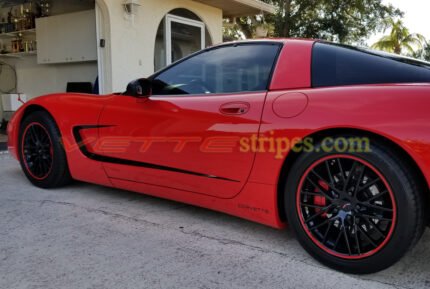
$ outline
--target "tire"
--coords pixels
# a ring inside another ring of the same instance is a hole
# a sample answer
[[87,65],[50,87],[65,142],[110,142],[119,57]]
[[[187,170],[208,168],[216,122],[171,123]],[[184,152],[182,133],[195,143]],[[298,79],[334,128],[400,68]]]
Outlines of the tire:
[[370,140],[368,152],[359,151],[366,148],[354,143],[355,152],[335,153],[323,149],[328,147],[320,143],[310,152],[301,154],[291,168],[285,184],[285,202],[284,206],[289,223],[301,244],[309,254],[325,265],[342,272],[356,274],[370,274],[386,269],[399,261],[418,241],[426,228],[425,201],[422,186],[407,163],[403,160],[388,146]]
[[46,189],[61,187],[70,183],[72,179],[69,171],[65,152],[61,142],[61,134],[56,124],[52,118],[47,112],[41,111],[36,111],[26,116],[23,120],[20,126],[19,143],[19,148],[18,148],[20,164],[26,176],[32,184],[38,187]]

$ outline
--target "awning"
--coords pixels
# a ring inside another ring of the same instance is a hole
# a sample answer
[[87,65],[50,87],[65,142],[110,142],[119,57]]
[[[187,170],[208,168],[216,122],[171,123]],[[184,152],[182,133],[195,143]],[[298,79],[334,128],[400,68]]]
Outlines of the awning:
[[276,7],[272,5],[264,3],[264,2],[256,0],[193,0],[199,2],[215,7],[222,9],[224,17],[234,17],[254,15],[261,14],[262,12],[272,14],[276,14]]

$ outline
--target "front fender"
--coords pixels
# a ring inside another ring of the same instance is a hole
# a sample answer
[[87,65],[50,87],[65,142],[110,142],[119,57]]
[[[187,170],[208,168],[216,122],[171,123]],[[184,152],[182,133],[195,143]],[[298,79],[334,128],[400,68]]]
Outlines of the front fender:
[[44,107],[43,103],[51,101],[57,101],[59,95],[46,95],[46,96],[35,98],[27,102],[18,109],[12,116],[9,122],[7,127],[8,143],[8,148],[9,152],[15,159],[19,160],[18,153],[18,146],[20,126],[23,118],[25,114],[34,109],[34,110],[43,109],[48,110]]
[[[77,126],[88,125],[97,125],[99,120],[99,116],[110,96],[99,96],[79,94],[54,94],[36,98],[28,102],[19,109],[13,116],[8,126],[9,141],[8,142],[8,148],[11,154],[17,159],[19,159],[18,154],[19,153],[18,146],[20,127],[23,117],[32,111],[39,110],[43,110],[50,114],[56,123],[60,131],[65,150],[70,172],[73,178],[78,180],[105,185],[111,185],[108,180],[100,163],[89,159],[83,155],[79,149],[79,145],[76,141],[73,135],[73,128]],[[97,129],[88,132],[90,137],[97,140],[98,134]]]

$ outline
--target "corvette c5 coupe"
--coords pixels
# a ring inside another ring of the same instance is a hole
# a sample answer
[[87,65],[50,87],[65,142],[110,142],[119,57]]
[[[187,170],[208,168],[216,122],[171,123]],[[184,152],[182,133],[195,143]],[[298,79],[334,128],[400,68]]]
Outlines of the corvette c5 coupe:
[[430,63],[363,49],[310,40],[281,39],[229,43],[209,48],[177,62],[148,78],[131,82],[125,93],[100,96],[77,94],[56,94],[39,97],[28,102],[16,112],[8,127],[10,153],[18,159],[29,181],[40,188],[53,188],[65,185],[73,179],[157,196],[220,211],[280,229],[289,225],[305,249],[320,262],[341,271],[360,274],[370,273],[385,269],[395,263],[417,243],[429,223],[430,193]]

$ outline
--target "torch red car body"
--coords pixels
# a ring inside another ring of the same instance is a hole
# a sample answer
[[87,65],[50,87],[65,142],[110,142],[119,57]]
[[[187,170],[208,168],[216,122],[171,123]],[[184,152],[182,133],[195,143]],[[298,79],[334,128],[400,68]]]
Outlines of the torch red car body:
[[[245,45],[275,45],[279,47],[267,89],[255,91],[239,91],[224,93],[201,92],[190,95],[146,95],[142,97],[120,94],[101,96],[62,93],[40,97],[29,101],[15,114],[8,127],[10,153],[19,160],[31,181],[37,185],[51,172],[41,175],[31,169],[35,162],[26,153],[28,144],[26,129],[32,129],[48,136],[49,155],[58,161],[55,146],[57,136],[33,115],[45,115],[55,123],[63,144],[67,169],[72,179],[148,194],[215,210],[281,229],[297,215],[294,227],[301,242],[310,253],[328,265],[347,272],[366,273],[381,270],[398,260],[416,241],[407,242],[399,254],[392,254],[390,244],[400,246],[395,233],[402,231],[402,219],[415,209],[410,221],[414,229],[409,232],[411,240],[419,238],[427,218],[430,175],[430,81],[406,81],[402,83],[366,83],[316,86],[313,77],[315,67],[315,45],[332,45],[308,40],[266,40],[223,45],[211,48],[207,51]],[[352,137],[366,137],[376,144],[376,153],[381,152],[380,161],[362,154],[332,152],[323,155],[318,149],[322,139],[338,137],[345,139]],[[362,166],[365,176],[354,189],[368,196],[367,205],[373,217],[355,222],[363,211],[353,210],[350,206],[359,206],[359,198],[347,197],[348,189],[341,191],[336,184],[343,178],[347,188],[348,179],[354,179],[354,167]],[[286,140],[313,138],[316,151],[313,162],[292,149],[286,150]],[[312,172],[322,172],[320,166],[325,162],[334,168],[338,159],[344,167],[352,163],[352,168],[316,180],[317,184],[310,180]],[[401,188],[394,182],[396,172],[388,171],[381,162],[392,157],[393,163],[399,163],[411,184]],[[418,195],[403,212],[402,196],[410,186]],[[276,152],[261,151],[257,140],[257,148],[252,149],[252,141],[256,139],[277,145]],[[379,179],[379,188],[364,193],[365,187],[372,178]],[[425,64],[401,62],[425,70]],[[376,201],[378,193],[387,195],[384,200]],[[302,190],[314,197],[301,197]],[[198,54],[173,66],[193,60]],[[364,55],[371,52],[353,51]],[[371,55],[393,61],[398,60]],[[333,239],[326,244],[324,238]],[[149,79],[154,81],[159,73]],[[384,238],[377,236],[378,230]],[[308,164],[301,167],[300,162]]]

